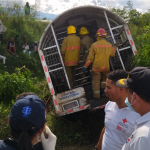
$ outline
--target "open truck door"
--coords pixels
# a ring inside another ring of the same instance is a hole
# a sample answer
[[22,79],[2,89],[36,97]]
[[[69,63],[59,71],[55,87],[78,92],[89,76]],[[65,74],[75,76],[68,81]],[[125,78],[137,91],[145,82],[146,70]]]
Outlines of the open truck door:
[[[110,58],[110,64],[111,70],[122,69],[129,71],[131,70],[131,57],[136,54],[136,49],[131,35],[127,24],[120,17],[108,10],[104,8],[95,6],[85,6],[81,7],[77,7],[69,10],[61,14],[47,26],[41,38],[39,45],[39,50],[38,50],[41,61],[53,100],[56,112],[58,116],[61,116],[87,109],[94,109],[92,110],[103,108],[108,101],[107,97],[103,97],[98,101],[93,99],[92,80],[90,75],[90,71],[86,77],[83,77],[82,69],[84,64],[82,60],[82,56],[75,70],[75,75],[74,88],[71,90],[64,64],[61,55],[60,50],[63,40],[67,35],[67,27],[70,25],[74,25],[77,30],[77,35],[80,28],[83,26],[87,27],[90,33],[89,34],[96,40],[96,32],[98,28],[104,28],[107,33],[107,41],[111,43],[112,45],[117,42],[120,45],[117,49],[115,57]],[[84,79],[87,82],[83,82]]]

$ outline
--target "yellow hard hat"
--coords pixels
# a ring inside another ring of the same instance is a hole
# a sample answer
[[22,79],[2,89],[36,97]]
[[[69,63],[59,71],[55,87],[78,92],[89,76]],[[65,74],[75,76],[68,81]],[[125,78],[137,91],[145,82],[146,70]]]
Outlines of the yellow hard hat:
[[76,28],[74,26],[70,25],[67,29],[67,33],[70,34],[76,33]]
[[79,34],[81,35],[85,35],[89,33],[90,32],[86,29],[88,28],[82,27],[81,26]]

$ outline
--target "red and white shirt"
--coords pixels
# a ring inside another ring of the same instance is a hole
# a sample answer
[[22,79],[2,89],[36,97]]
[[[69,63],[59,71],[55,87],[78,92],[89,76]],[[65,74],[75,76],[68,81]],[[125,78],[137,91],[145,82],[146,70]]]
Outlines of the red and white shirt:
[[150,112],[148,112],[148,113],[144,115],[135,122],[135,129],[136,129],[126,141],[126,142],[123,147],[122,150],[150,150]]
[[117,104],[114,102],[110,102],[110,101],[106,104],[105,109],[105,132],[103,136],[102,146],[102,150],[121,150],[124,144],[128,138],[134,131],[134,124],[137,119],[141,117],[138,113],[132,111],[127,107],[120,109],[119,109]]

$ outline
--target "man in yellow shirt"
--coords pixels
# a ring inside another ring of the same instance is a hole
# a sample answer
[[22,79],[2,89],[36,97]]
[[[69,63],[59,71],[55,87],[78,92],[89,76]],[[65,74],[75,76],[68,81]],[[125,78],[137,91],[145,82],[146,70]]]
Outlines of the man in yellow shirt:
[[[90,51],[85,64],[83,68],[83,72],[85,73],[88,67],[92,62],[92,67],[93,83],[92,81],[93,86],[93,90],[94,98],[96,99],[100,99],[100,87],[103,88],[105,87],[106,83],[106,77],[110,70],[109,62],[109,58],[115,56],[116,48],[117,47],[113,47],[110,43],[106,41],[106,36],[107,34],[105,30],[101,28],[97,30],[97,41],[91,45]],[[118,44],[116,43],[115,45],[117,46]]]
[[61,53],[64,63],[68,77],[70,84],[71,88],[73,88],[73,84],[75,77],[75,67],[78,63],[80,56],[80,38],[75,34],[76,32],[76,28],[74,26],[70,25],[67,29],[68,36],[64,39],[61,47]]

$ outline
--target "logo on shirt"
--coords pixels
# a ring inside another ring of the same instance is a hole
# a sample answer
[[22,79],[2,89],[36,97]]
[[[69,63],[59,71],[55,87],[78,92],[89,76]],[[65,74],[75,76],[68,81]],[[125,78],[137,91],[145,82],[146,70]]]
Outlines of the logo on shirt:
[[22,113],[24,114],[21,116],[28,118],[28,115],[31,114],[31,110],[33,110],[28,106],[24,107],[23,108]]
[[125,119],[122,119],[123,123],[127,123],[126,117]]
[[117,128],[120,132],[121,131],[121,127],[118,125],[117,124]]

